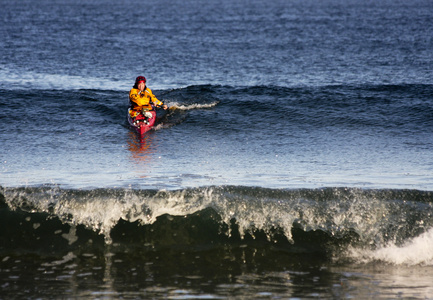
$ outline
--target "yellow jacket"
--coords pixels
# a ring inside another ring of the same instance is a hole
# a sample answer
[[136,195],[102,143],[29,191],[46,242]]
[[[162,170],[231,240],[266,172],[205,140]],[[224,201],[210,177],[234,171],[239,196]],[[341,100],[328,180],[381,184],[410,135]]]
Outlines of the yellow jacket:
[[132,88],[129,94],[129,98],[131,103],[131,106],[133,110],[140,111],[144,108],[145,109],[151,109],[151,101],[154,105],[158,106],[163,105],[163,102],[162,102],[156,98],[150,89],[146,87],[142,92],[138,89]]

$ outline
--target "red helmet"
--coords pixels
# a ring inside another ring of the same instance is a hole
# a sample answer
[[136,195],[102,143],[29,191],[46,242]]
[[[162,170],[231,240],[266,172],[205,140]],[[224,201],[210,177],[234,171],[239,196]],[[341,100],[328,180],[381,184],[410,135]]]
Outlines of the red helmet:
[[146,78],[143,76],[138,76],[136,79],[135,83],[137,84],[142,81],[145,83],[146,83]]

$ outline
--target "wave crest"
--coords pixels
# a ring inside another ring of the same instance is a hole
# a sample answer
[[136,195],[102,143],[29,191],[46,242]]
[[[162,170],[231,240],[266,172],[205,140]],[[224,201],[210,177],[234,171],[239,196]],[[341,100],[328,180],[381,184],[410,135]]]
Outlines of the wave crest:
[[[388,259],[391,263],[431,263],[433,255],[427,251],[424,256],[413,254],[432,241],[433,213],[431,192],[403,190],[368,190],[339,188],[284,190],[231,186],[221,186],[171,191],[118,189],[70,190],[55,188],[15,188],[3,190],[3,203],[11,215],[14,211],[24,211],[29,219],[35,213],[40,215],[38,228],[43,218],[56,219],[72,228],[82,227],[103,237],[108,244],[131,236],[127,243],[138,241],[142,244],[162,245],[173,244],[193,245],[218,241],[230,242],[259,241],[298,251],[330,251],[337,257],[344,252],[357,261]],[[63,237],[71,244],[76,243],[75,230],[62,231]],[[400,253],[412,253],[405,256]]]

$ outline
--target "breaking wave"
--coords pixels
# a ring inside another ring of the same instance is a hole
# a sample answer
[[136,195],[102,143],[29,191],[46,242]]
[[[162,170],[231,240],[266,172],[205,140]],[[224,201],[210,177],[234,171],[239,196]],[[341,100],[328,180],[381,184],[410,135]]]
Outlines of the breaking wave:
[[130,247],[186,247],[191,249],[228,244],[233,245],[257,243],[295,253],[317,253],[333,259],[349,259],[362,263],[378,260],[395,264],[433,264],[433,253],[429,247],[433,240],[433,196],[431,192],[412,190],[366,190],[351,188],[339,188],[282,190],[236,186],[222,186],[180,190],[176,191],[116,189],[68,190],[55,187],[21,188],[2,188],[1,199],[2,238],[13,240],[8,246],[3,246],[3,251],[20,248],[33,249],[39,244],[41,249],[47,246],[43,242],[70,247],[93,240],[101,246],[114,243]]

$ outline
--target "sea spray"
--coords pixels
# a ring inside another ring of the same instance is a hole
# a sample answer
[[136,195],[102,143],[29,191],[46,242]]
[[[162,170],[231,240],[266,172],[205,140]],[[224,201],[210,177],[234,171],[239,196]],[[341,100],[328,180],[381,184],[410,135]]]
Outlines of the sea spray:
[[[3,191],[6,205],[13,211],[18,209],[30,213],[43,213],[73,227],[82,226],[104,237],[106,243],[112,243],[111,231],[122,222],[162,230],[180,230],[193,226],[217,226],[221,229],[209,234],[214,235],[222,234],[228,238],[253,239],[265,235],[267,241],[273,243],[281,242],[280,236],[284,236],[287,241],[296,245],[300,234],[293,236],[294,232],[303,232],[302,235],[320,234],[329,239],[330,244],[339,245],[331,250],[336,257],[347,249],[362,249],[373,252],[368,257],[384,257],[384,252],[391,251],[395,247],[406,249],[422,234],[429,231],[433,227],[432,212],[432,195],[428,192],[405,190],[368,190],[341,188],[287,190],[256,188],[236,186],[221,186],[171,191],[160,190],[106,189],[82,190],[67,190],[56,187],[28,188],[8,188]],[[62,233],[70,244],[76,242],[75,231],[71,229]],[[166,225],[159,221],[168,216]],[[190,236],[190,240],[203,238],[198,236]],[[420,240],[429,240],[429,234]],[[178,224],[173,228],[169,222]],[[180,231],[171,234],[182,235]]]
[[218,105],[219,101],[213,101],[215,102],[207,103],[197,103],[187,104],[183,104],[176,102],[170,102],[168,103],[170,107],[171,110],[180,110],[184,111],[202,109],[209,109],[214,107]]
[[368,263],[380,261],[391,264],[400,265],[408,265],[415,266],[413,265],[432,266],[433,264],[433,228],[430,228],[428,231],[416,237],[411,238],[402,245],[397,245],[393,242],[389,242],[388,244],[373,250],[369,249],[355,248],[351,247],[347,253],[350,258],[358,263]]

